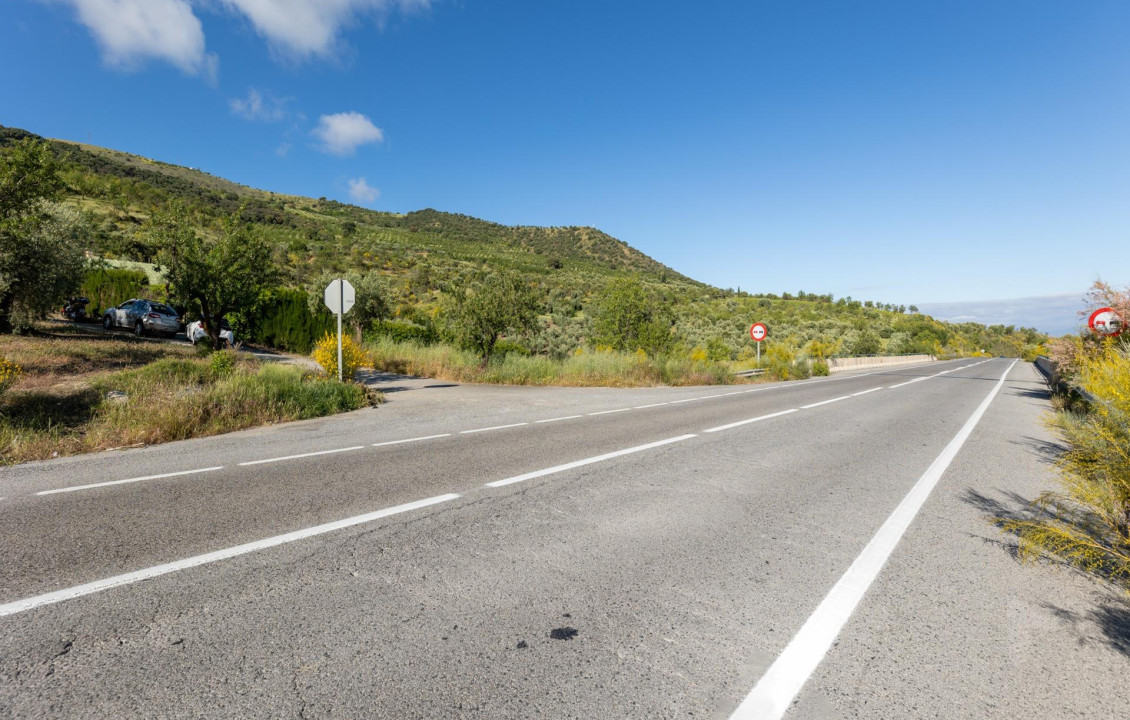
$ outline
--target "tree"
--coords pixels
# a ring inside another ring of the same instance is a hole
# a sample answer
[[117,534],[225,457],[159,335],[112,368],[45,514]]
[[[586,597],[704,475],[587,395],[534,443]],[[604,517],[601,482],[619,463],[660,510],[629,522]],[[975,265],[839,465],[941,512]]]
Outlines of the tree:
[[85,227],[76,212],[52,203],[62,190],[63,183],[49,146],[43,142],[22,140],[10,152],[0,155],[0,335],[26,328],[34,318],[41,317],[80,285],[85,264],[81,247]]
[[269,287],[275,278],[270,249],[260,234],[249,225],[238,221],[235,216],[224,221],[218,234],[202,237],[190,224],[187,216],[182,210],[155,216],[150,225],[150,235],[160,250],[158,255],[159,263],[165,271],[171,296],[189,304],[199,311],[214,349],[221,349],[220,333],[225,316],[233,311],[249,309],[256,303],[261,292]]
[[669,349],[672,342],[671,329],[674,319],[669,308],[653,301],[648,295],[639,280],[634,277],[614,281],[599,305],[594,318],[595,332],[594,339],[597,344],[628,351],[642,350],[650,354],[655,354]]
[[518,274],[504,272],[493,277],[473,294],[460,290],[454,294],[449,327],[452,334],[460,345],[479,354],[484,367],[489,360],[501,334],[507,331],[526,331],[532,328],[536,320],[539,307],[538,298]]
[[353,329],[356,342],[361,343],[362,331],[376,321],[383,320],[391,314],[386,298],[386,292],[381,276],[377,272],[362,273],[351,271],[344,273],[327,271],[320,274],[306,289],[311,313],[317,315],[324,307],[324,291],[332,280],[340,278],[347,280],[355,289],[355,303],[351,310],[342,317],[343,324]]

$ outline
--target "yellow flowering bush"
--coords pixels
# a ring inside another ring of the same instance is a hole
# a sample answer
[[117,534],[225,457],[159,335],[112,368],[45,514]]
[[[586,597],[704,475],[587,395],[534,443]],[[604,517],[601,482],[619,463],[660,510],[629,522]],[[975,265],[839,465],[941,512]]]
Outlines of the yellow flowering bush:
[[0,396],[15,383],[23,372],[20,366],[5,359],[4,357],[0,356]]
[[1121,584],[1130,591],[1130,350],[1113,341],[1107,341],[1100,352],[1078,356],[1078,384],[1095,398],[1083,412],[1059,412],[1049,423],[1062,435],[1068,449],[1058,460],[1060,492],[1044,492],[1034,503],[1035,511],[1030,519],[998,519],[998,524],[1020,536],[1022,556],[1035,559],[1044,553],[1054,555],[1082,569]]
[[[327,332],[316,345],[312,355],[313,359],[332,377],[336,378],[338,373],[337,360],[337,337],[335,333]],[[351,336],[343,334],[342,345],[343,380],[351,381],[356,370],[368,363],[368,357],[366,353],[355,341]]]

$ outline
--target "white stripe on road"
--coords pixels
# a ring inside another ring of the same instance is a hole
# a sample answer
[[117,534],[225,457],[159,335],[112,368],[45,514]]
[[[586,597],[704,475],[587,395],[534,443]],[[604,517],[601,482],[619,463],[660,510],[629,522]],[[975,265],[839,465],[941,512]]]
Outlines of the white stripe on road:
[[730,720],[780,720],[829,649],[938,482],[998,393],[1016,362],[1014,361],[956,435],[929,467],[797,633],[732,715]]
[[364,449],[365,446],[354,446],[350,447],[306,453],[251,461],[239,463],[239,466],[247,466],[291,460],[326,455]]
[[899,388],[907,385],[912,384],[923,381],[929,379],[928,377],[920,377],[909,381],[890,386],[891,389]]
[[446,494],[300,530],[132,572],[0,605],[0,616],[7,616],[42,606],[57,603],[186,569],[216,562],[223,560],[370,522],[394,515],[457,499],[458,494]]
[[537,424],[555,422],[560,421],[580,418],[585,417],[582,415],[575,415],[571,416],[567,416],[541,420],[535,421]]
[[689,402],[699,400],[704,398],[688,398],[687,399],[683,399],[671,401],[670,400],[670,404],[675,404]]
[[848,396],[843,396],[818,402],[806,405],[802,405],[800,409],[809,409],[820,406],[848,399],[852,396]]
[[42,491],[34,493],[38,496],[42,496],[110,486],[180,476],[217,471],[223,469],[224,465],[212,467],[132,478],[106,482],[89,484]]
[[497,481],[486,483],[487,487],[499,487],[535,478],[557,473],[638,452],[697,437],[693,433],[681,436],[667,439],[593,457],[520,475]]
[[635,408],[622,408],[618,409],[610,410],[588,413],[589,416],[593,416],[610,414],[629,411]]
[[645,409],[650,408],[657,407],[670,404],[669,402],[661,402],[657,403],[640,406],[636,406],[632,409]]
[[855,393],[852,394],[852,397],[856,397],[884,389],[886,389],[882,386]]
[[773,413],[720,426],[705,430],[706,433],[712,433],[721,431],[768,419],[777,417],[797,412],[797,408],[787,410]]
[[460,434],[470,434],[491,431],[512,428],[528,425],[530,423],[524,422],[512,424],[482,428],[460,431]]
[[373,447],[378,447],[410,443],[446,437],[451,437],[450,433],[434,435],[414,438],[376,443],[372,444]]

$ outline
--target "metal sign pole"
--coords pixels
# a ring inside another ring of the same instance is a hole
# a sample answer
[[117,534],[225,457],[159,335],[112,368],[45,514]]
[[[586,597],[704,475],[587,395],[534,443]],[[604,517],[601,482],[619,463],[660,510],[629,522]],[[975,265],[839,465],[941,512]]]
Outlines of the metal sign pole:
[[760,359],[760,351],[761,343],[757,341],[756,345],[757,351],[757,365],[759,369],[760,367],[761,362]]
[[339,282],[339,303],[337,315],[337,365],[339,378],[339,382],[343,382],[343,360],[342,337],[342,310],[344,307],[344,282]]

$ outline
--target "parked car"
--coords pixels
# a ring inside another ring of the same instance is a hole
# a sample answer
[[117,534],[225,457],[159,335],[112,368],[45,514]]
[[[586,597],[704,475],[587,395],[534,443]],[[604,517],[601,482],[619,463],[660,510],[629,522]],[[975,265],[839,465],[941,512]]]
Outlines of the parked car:
[[[186,331],[186,335],[189,341],[194,345],[199,341],[209,341],[208,333],[205,330],[201,321],[195,321],[188,324]],[[234,347],[234,335],[227,320],[226,319],[221,322],[221,328],[220,335],[221,343],[229,347]]]
[[176,310],[166,304],[140,299],[132,299],[114,308],[110,308],[105,311],[102,320],[103,327],[109,330],[118,327],[131,328],[137,336],[141,336],[147,333],[155,333],[170,337],[174,336],[180,329],[180,320]]

